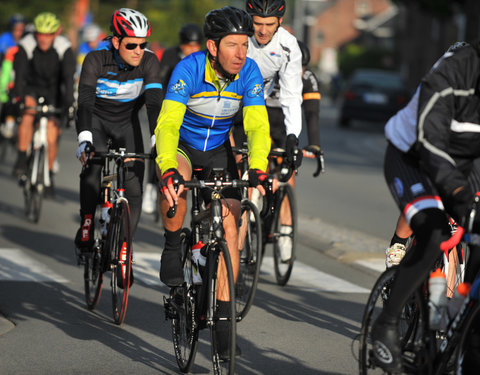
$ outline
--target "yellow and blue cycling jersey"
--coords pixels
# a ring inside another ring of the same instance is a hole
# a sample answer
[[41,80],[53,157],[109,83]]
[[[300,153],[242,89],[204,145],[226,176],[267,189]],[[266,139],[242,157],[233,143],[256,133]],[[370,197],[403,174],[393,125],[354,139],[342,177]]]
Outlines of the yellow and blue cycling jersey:
[[176,154],[179,140],[197,150],[206,151],[216,148],[225,143],[228,139],[235,115],[243,103],[244,126],[248,141],[250,153],[250,167],[265,170],[270,146],[268,117],[265,106],[263,87],[263,79],[256,63],[251,59],[247,58],[244,66],[232,82],[225,83],[217,77],[208,59],[207,51],[201,51],[188,56],[179,62],[173,72],[168,85],[166,94],[155,131],[157,154],[157,161],[162,173],[171,168],[177,168]]

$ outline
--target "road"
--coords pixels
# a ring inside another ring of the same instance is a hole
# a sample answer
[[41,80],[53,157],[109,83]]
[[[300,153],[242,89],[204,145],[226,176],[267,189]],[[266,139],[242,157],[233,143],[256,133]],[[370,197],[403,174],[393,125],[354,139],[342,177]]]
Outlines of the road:
[[[275,285],[268,249],[255,302],[246,319],[238,325],[238,341],[243,353],[236,366],[238,374],[351,374],[357,371],[355,340],[368,291],[382,266],[382,251],[391,236],[396,218],[396,210],[383,181],[381,168],[385,142],[379,125],[359,124],[348,130],[338,129],[335,125],[335,108],[322,108],[322,145],[325,150],[327,172],[317,179],[311,178],[315,165],[306,160],[297,178],[297,194],[300,218],[300,238],[298,257],[291,280],[285,288]],[[81,268],[76,265],[73,253],[73,239],[78,223],[78,176],[80,167],[74,156],[76,144],[73,130],[65,130],[60,147],[60,170],[56,178],[57,196],[54,201],[46,201],[40,222],[34,225],[23,217],[23,198],[20,190],[10,175],[13,162],[13,155],[0,165],[0,179],[2,190],[0,201],[0,311],[6,318],[0,321],[0,374],[178,374],[171,341],[169,323],[164,320],[162,301],[168,290],[158,279],[158,268],[163,239],[161,228],[150,215],[143,215],[135,239],[135,283],[131,291],[125,323],[120,328],[112,323],[109,279],[106,275],[103,294],[96,310],[90,312],[85,308]],[[192,373],[201,374],[210,373],[208,334],[201,331],[199,350]]]

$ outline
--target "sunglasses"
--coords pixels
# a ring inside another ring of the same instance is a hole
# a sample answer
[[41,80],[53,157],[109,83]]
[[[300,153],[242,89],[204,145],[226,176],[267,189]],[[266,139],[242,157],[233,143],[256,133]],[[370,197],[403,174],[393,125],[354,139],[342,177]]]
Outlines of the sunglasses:
[[138,44],[134,43],[130,43],[124,44],[125,48],[128,50],[134,50],[138,47],[143,50],[144,49],[146,48],[147,44],[147,42],[143,42],[145,43]]

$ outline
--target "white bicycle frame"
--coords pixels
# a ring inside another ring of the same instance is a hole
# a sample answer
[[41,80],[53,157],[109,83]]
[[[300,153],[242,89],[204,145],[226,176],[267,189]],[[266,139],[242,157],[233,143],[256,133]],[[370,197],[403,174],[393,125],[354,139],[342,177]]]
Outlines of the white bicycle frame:
[[51,185],[48,164],[48,150],[47,133],[48,117],[47,113],[54,111],[54,106],[42,105],[41,114],[39,121],[38,127],[34,130],[32,149],[33,157],[34,157],[31,176],[31,184],[33,185],[39,183],[37,181],[40,159],[39,161],[40,155],[37,151],[43,146],[44,148],[44,160],[43,171],[44,169],[43,178],[43,185],[47,187]]

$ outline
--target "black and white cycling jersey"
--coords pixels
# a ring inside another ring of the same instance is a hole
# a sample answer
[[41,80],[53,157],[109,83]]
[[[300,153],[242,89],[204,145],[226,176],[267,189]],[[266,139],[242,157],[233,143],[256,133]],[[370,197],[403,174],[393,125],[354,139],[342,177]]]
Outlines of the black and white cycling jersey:
[[[302,117],[301,118],[302,90],[302,67],[301,63],[302,55],[297,41],[295,37],[282,27],[279,28],[269,43],[265,45],[259,45],[254,36],[249,38],[249,44],[247,56],[253,59],[258,65],[264,80],[266,105],[274,107],[282,107],[285,117],[286,134],[294,134],[298,137],[301,131]],[[273,90],[276,81],[277,79],[280,87],[278,102],[269,98]]]

